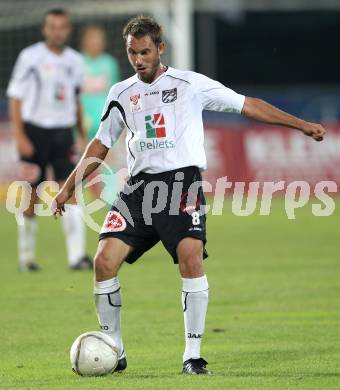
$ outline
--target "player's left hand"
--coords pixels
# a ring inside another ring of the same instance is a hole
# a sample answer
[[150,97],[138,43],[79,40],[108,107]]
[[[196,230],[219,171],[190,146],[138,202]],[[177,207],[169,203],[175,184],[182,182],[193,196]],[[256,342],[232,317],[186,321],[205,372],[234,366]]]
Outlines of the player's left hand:
[[326,130],[319,124],[309,122],[305,122],[305,124],[302,129],[303,133],[307,136],[309,136],[313,138],[314,140],[318,141],[322,141],[326,133]]

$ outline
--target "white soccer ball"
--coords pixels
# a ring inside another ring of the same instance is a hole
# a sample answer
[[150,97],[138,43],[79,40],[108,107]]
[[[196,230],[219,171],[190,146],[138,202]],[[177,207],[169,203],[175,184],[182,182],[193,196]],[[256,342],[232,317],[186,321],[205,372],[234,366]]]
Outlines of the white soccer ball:
[[119,356],[118,355],[118,350],[114,344],[113,339],[108,335],[98,331],[91,331],[93,332],[88,332],[81,335],[75,340],[71,347],[70,354],[71,365],[74,372],[82,376],[100,376],[109,374],[113,372],[117,365]]

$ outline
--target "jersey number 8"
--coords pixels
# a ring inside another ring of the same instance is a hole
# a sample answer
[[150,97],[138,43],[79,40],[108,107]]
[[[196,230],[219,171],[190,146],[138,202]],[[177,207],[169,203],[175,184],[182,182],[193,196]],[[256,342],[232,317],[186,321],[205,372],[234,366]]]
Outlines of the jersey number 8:
[[199,212],[196,211],[192,213],[192,224],[195,225],[199,225],[200,223],[200,217]]

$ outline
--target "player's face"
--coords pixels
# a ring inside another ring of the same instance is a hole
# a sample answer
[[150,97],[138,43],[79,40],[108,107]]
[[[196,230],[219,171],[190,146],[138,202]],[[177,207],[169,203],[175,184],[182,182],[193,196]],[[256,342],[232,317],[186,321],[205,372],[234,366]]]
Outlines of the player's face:
[[43,35],[47,44],[53,48],[63,48],[65,45],[70,35],[71,31],[71,26],[70,21],[68,17],[63,15],[48,15],[45,20],[42,30]]
[[126,42],[127,52],[128,58],[130,63],[142,81],[149,83],[153,81],[159,68],[160,62],[160,58],[164,51],[165,44],[162,42],[157,46],[149,35],[146,35],[140,38],[132,37],[134,36],[129,35]]

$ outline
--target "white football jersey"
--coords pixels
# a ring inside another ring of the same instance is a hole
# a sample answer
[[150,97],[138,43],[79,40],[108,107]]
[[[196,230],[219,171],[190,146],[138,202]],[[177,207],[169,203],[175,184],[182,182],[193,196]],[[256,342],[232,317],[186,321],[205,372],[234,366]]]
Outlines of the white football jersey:
[[22,50],[17,59],[7,91],[8,96],[20,99],[22,102],[22,116],[23,120],[44,128],[73,127],[76,123],[76,96],[79,91],[83,79],[84,67],[81,55],[67,46],[60,55],[56,54],[49,49],[44,42],[39,42],[28,47]]
[[195,166],[205,170],[207,165],[204,147],[204,133],[202,115],[202,110],[222,111],[240,113],[244,104],[245,97],[217,82],[201,74],[190,71],[181,71],[173,68],[169,68],[155,80],[149,84],[140,80],[137,75],[114,85],[109,92],[103,112],[102,121],[96,136],[106,147],[110,148],[118,138],[124,128],[128,128],[126,142],[128,168],[130,175],[134,176],[140,172],[157,173],[176,169],[188,166]]

